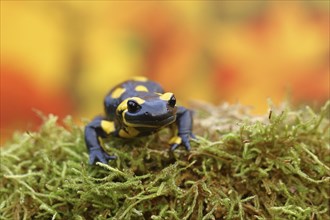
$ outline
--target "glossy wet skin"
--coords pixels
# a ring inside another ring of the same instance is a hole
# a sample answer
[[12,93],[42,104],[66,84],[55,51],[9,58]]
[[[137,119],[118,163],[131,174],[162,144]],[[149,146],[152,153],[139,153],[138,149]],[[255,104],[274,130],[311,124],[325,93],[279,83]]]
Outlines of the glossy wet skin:
[[148,127],[157,129],[170,124],[176,121],[176,114],[177,110],[175,98],[173,94],[169,95],[169,100],[165,100],[161,99],[161,95],[155,94],[151,96],[143,97],[139,100],[133,98],[129,98],[122,102],[126,102],[127,109],[121,113],[123,119],[123,123],[127,126],[134,127]]
[[159,84],[143,77],[139,77],[124,82],[116,86],[105,96],[104,103],[105,116],[99,116],[93,119],[85,128],[85,141],[90,156],[89,163],[93,164],[99,161],[106,164],[109,160],[114,160],[117,156],[111,156],[103,149],[101,139],[111,136],[128,139],[149,135],[165,127],[169,127],[175,131],[174,136],[169,141],[170,149],[173,150],[180,146],[184,146],[186,150],[190,150],[190,139],[194,137],[192,130],[192,124],[193,120],[191,111],[182,106],[176,106],[176,99],[172,92],[165,92]]

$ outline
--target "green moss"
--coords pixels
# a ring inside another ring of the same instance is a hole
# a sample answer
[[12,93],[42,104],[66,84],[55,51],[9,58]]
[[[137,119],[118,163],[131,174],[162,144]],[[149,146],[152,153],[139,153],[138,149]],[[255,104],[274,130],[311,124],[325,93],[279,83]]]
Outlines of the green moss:
[[139,139],[129,142],[113,139],[106,142],[106,150],[117,155],[118,159],[106,165],[100,164],[93,166],[87,165],[88,157],[83,136],[83,127],[75,125],[70,118],[65,120],[65,126],[58,126],[56,116],[47,117],[39,132],[20,134],[16,134],[10,143],[1,148],[0,219],[157,219],[329,219],[330,146],[329,123],[329,101],[317,114],[307,107],[298,111],[287,110],[262,117],[252,117],[244,107],[226,105],[214,107],[203,104],[198,107],[195,118],[195,133],[199,134],[199,139],[192,142],[192,152],[187,152],[182,148],[170,155],[167,143],[170,133],[162,130],[161,134]]

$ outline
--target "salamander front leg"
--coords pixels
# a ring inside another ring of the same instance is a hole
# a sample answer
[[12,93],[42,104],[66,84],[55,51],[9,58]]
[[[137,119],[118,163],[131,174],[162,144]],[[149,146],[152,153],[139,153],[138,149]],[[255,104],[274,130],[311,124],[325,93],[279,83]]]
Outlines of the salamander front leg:
[[177,136],[175,136],[170,140],[171,148],[172,151],[176,149],[177,147],[181,145],[185,146],[185,147],[188,152],[191,148],[190,145],[190,139],[195,137],[192,132],[192,128],[193,122],[192,113],[190,110],[183,107],[178,107],[177,114],[177,122],[178,132]]
[[113,122],[106,120],[105,119],[101,117],[97,117],[85,127],[85,140],[87,148],[89,152],[89,162],[90,164],[94,164],[98,161],[102,163],[108,163],[109,160],[113,160],[116,159],[116,156],[111,156],[107,154],[101,146],[102,144],[102,138],[104,138],[114,133],[115,131],[115,127]]

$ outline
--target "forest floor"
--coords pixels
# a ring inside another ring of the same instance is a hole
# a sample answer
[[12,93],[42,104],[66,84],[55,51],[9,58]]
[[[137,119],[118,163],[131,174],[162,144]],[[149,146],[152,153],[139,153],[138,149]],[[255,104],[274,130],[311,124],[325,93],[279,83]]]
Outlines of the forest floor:
[[191,141],[192,149],[189,153],[182,146],[171,154],[168,143],[171,133],[166,129],[154,135],[129,141],[125,141],[113,138],[105,141],[105,150],[111,155],[117,155],[118,159],[105,164],[88,165],[88,153],[84,142],[83,127],[74,123],[70,117],[64,120],[64,125],[59,125],[56,115],[44,117],[44,123],[38,132],[16,133],[10,142],[1,147],[0,194],[0,219],[164,219],[330,219],[329,209],[330,185],[330,134],[329,111],[330,101],[319,110],[314,111],[306,106],[299,109],[274,109],[264,116],[252,116],[246,107],[235,105],[212,106],[205,103],[195,103],[194,131],[198,139]]

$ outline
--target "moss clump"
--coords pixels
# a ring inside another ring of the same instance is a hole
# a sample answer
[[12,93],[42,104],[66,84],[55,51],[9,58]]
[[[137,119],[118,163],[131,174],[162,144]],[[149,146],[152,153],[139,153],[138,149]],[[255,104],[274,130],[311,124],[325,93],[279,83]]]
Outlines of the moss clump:
[[119,156],[116,161],[111,161],[109,165],[99,164],[92,166],[88,165],[88,156],[83,138],[83,127],[76,125],[68,118],[64,127],[57,125],[54,115],[47,118],[39,132],[14,135],[12,142],[1,148],[0,219],[181,219],[330,219],[329,208],[330,159],[329,152],[329,102],[316,114],[309,107],[296,111],[286,110],[279,113],[272,113],[271,117],[251,117],[243,107],[225,105],[217,107],[207,106],[196,112],[195,133],[199,134],[199,140],[193,141],[191,153],[180,148],[171,155],[168,150],[169,131],[162,131],[161,134],[139,139],[129,142],[113,139],[106,142],[106,149]]

